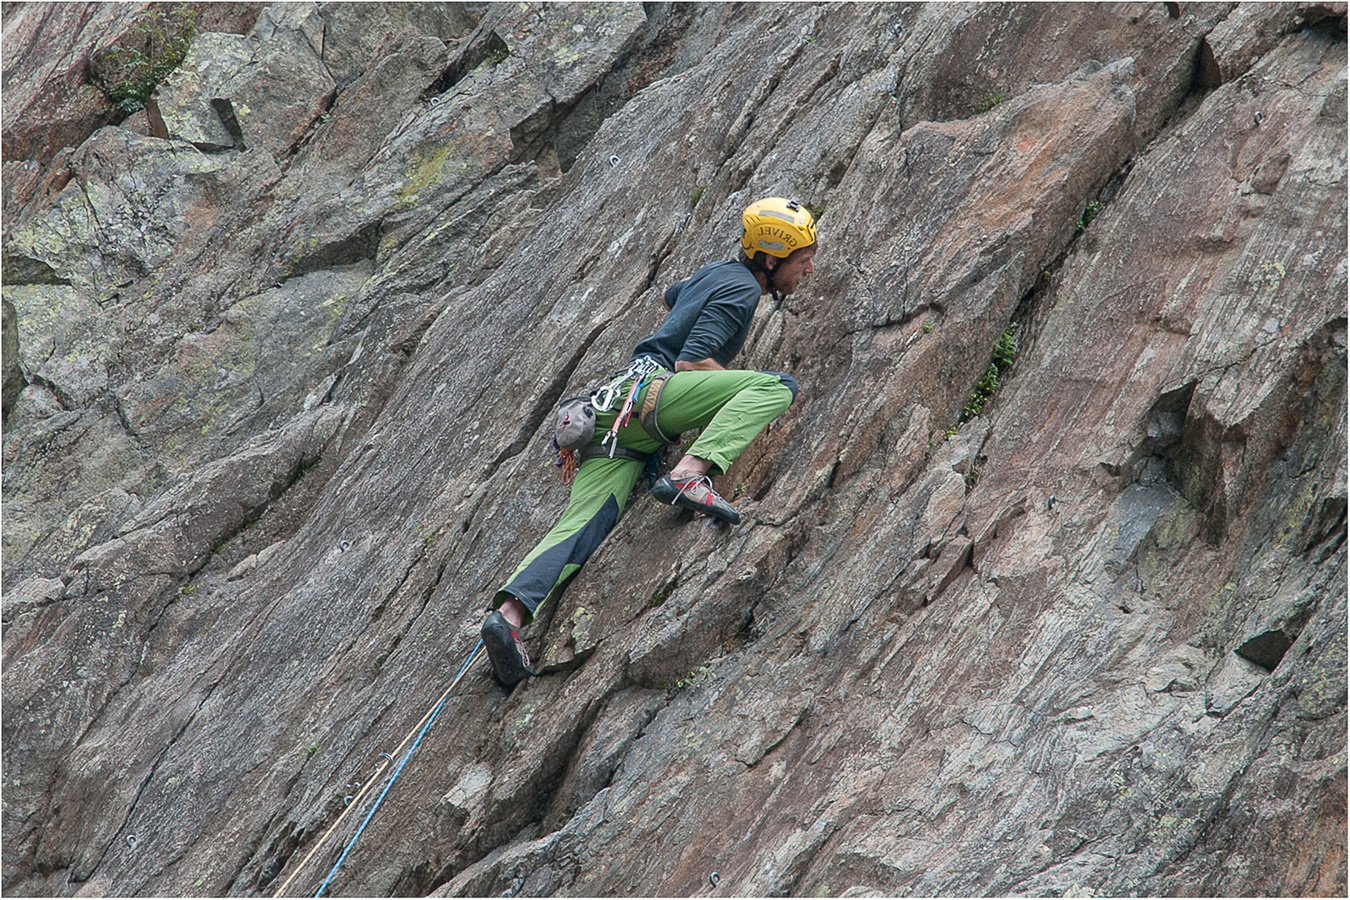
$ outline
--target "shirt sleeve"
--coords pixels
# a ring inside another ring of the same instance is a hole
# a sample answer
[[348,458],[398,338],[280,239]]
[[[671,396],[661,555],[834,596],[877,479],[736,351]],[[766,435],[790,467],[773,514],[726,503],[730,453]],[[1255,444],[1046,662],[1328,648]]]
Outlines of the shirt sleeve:
[[673,309],[682,288],[688,283],[689,279],[685,279],[669,286],[663,291],[662,295],[663,301],[667,309]]
[[752,317],[759,298],[744,289],[724,288],[713,294],[704,306],[689,333],[681,350],[676,359],[693,362],[715,357],[728,343],[742,331]]

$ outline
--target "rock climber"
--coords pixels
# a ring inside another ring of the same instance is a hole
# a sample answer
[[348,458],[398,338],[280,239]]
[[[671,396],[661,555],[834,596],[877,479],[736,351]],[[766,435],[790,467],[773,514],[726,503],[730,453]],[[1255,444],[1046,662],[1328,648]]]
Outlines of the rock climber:
[[569,499],[560,519],[528,555],[493,598],[494,609],[480,630],[496,678],[508,688],[534,673],[519,632],[551,594],[571,580],[617,522],[650,456],[691,428],[703,430],[672,470],[649,489],[654,498],[733,524],[740,522],[737,510],[714,491],[710,476],[724,473],[753,439],[794,401],[799,387],[787,373],[726,369],[744,344],[760,297],[769,292],[779,301],[813,272],[817,244],[814,218],[801,204],[781,198],[765,198],[743,211],[740,259],[710,263],[689,278],[663,289],[662,300],[669,312],[657,332],[635,346],[628,369],[591,395],[596,434],[608,432],[603,440],[587,447],[574,474]]

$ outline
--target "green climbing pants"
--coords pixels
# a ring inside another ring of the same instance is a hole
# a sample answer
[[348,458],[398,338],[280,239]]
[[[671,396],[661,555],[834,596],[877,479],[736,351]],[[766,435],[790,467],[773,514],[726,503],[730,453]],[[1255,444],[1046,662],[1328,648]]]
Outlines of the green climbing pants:
[[[710,474],[723,474],[757,435],[792,403],[798,389],[793,377],[781,373],[739,370],[677,372],[664,383],[656,412],[656,422],[663,434],[673,436],[698,427],[703,431],[686,453],[711,461]],[[528,608],[531,618],[554,591],[561,590],[580,569],[621,517],[632,491],[645,468],[643,462],[621,458],[591,458],[579,466],[561,519],[524,559],[493,599],[494,608],[513,595]],[[617,433],[619,444],[639,452],[655,452],[662,446],[641,427],[638,414],[648,388],[643,388],[636,399],[634,416]],[[596,432],[598,437],[609,432],[618,410],[597,413]],[[623,384],[624,397],[631,383]]]

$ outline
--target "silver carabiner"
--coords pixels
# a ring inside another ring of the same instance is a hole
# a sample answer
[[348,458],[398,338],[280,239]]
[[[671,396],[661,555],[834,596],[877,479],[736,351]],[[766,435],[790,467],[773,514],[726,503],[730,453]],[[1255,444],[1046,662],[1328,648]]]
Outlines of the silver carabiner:
[[606,384],[599,388],[591,394],[591,403],[596,412],[606,412],[612,409],[620,393],[623,382],[628,378],[628,373],[624,372]]
[[633,361],[630,367],[630,374],[640,382],[644,382],[662,368],[660,363],[648,356],[643,356]]
[[625,370],[606,384],[591,393],[591,405],[598,413],[611,411],[623,392],[624,385],[630,381],[637,381],[639,386],[664,367],[660,363],[648,356],[644,355],[631,361]]
[[617,388],[612,385],[606,385],[593,392],[591,396],[591,405],[598,412],[606,412],[611,409],[617,397],[618,392]]

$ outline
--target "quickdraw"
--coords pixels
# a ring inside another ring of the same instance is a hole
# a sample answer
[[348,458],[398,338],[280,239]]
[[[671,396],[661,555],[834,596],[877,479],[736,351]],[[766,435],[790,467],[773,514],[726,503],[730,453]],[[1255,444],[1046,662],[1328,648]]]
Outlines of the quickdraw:
[[608,456],[612,459],[618,446],[617,432],[630,421],[635,400],[643,387],[657,374],[665,370],[662,364],[644,355],[633,360],[625,371],[593,393],[591,398],[592,406],[599,412],[610,411],[622,390],[623,383],[631,381],[631,385],[610,430],[601,440],[601,444],[609,448]]
[[660,363],[646,355],[632,360],[627,368],[607,383],[591,393],[591,404],[597,412],[608,412],[613,408],[625,382],[631,379],[645,381],[664,368]]

